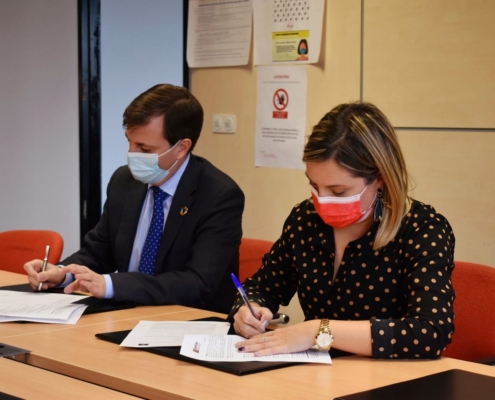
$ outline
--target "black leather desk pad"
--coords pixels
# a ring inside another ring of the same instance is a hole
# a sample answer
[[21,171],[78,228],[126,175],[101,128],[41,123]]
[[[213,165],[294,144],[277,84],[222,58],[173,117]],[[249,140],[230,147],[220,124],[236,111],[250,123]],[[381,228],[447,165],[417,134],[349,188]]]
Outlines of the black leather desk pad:
[[[236,362],[215,362],[198,360],[184,356],[180,354],[180,346],[175,347],[160,347],[141,349],[135,349],[139,351],[145,351],[167,357],[199,365],[240,376],[260,372],[297,365],[303,363],[289,362],[264,362],[258,361]],[[96,334],[95,336],[100,339],[119,344],[123,341],[131,330],[113,332]],[[225,320],[217,317],[212,317],[195,320],[198,321],[216,321],[225,322]],[[232,326],[228,334],[234,334]]]
[[495,399],[495,377],[492,377],[456,369],[450,370],[407,381],[394,384],[366,391],[335,398],[335,400],[431,400],[491,400]]
[[[83,314],[83,315],[87,315],[91,314],[125,309],[134,308],[137,306],[131,303],[117,303],[110,299],[101,299],[94,297],[90,296],[75,302],[75,304],[81,304],[88,305]],[[33,292],[33,290],[29,284],[17,284],[19,285],[4,286],[0,287],[0,290],[7,290],[23,292]],[[59,288],[57,289],[52,289],[43,292],[50,293],[59,293],[63,294],[63,288]]]
[[18,397],[2,392],[0,392],[0,400],[22,400],[22,398]]

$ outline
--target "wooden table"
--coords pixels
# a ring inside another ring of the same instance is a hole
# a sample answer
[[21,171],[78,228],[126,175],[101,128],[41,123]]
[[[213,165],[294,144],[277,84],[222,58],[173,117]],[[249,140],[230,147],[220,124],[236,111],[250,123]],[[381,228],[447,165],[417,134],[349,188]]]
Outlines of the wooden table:
[[99,386],[58,374],[11,360],[0,358],[0,392],[22,398],[31,399],[51,399],[55,400],[78,399],[135,399],[135,397]]
[[27,275],[24,275],[0,270],[0,286],[7,286],[19,284],[27,283],[28,281]]
[[318,397],[330,398],[366,390],[455,368],[461,369],[495,377],[494,367],[445,358],[438,360],[387,360],[381,361],[356,356],[335,359],[332,365],[305,364],[241,377],[134,349],[124,348],[95,338],[96,333],[131,329],[141,320],[188,320],[220,314],[177,306],[157,306],[100,314],[101,321],[84,315],[77,325],[63,329],[55,329],[33,332],[26,332],[4,337],[0,334],[1,342],[33,351],[27,358],[28,364],[141,397],[182,399],[187,398],[216,399],[225,398],[250,399],[262,397],[270,399],[296,399]]

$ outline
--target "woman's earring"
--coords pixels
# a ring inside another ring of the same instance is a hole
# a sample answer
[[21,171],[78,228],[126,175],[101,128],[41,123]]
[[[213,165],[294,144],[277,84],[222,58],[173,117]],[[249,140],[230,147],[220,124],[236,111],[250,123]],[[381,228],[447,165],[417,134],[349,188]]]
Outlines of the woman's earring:
[[377,199],[374,211],[374,221],[381,221],[383,212],[383,202],[382,198],[383,194],[383,190],[379,187],[377,190]]

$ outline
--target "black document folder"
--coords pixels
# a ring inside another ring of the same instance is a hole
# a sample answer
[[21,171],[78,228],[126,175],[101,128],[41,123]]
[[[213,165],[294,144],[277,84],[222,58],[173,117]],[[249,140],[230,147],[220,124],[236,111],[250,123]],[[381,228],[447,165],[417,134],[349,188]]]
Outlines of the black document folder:
[[[76,304],[83,304],[88,306],[84,311],[83,315],[87,315],[91,314],[124,309],[134,308],[136,305],[132,303],[119,303],[114,301],[110,299],[100,299],[91,296],[80,300],[73,303]],[[23,292],[33,292],[33,290],[29,284],[17,284],[19,285],[4,286],[0,288],[0,290],[7,290]],[[51,289],[43,292],[52,293],[64,293],[62,288],[55,289]]]
[[0,400],[22,400],[22,398],[18,397],[2,392],[0,392]]
[[495,378],[461,370],[454,369],[439,373],[366,391],[339,397],[334,400],[418,400],[491,400],[495,399]]
[[[241,376],[254,373],[276,369],[303,363],[281,362],[263,362],[259,361],[237,362],[215,362],[198,360],[184,356],[180,354],[180,346],[175,347],[160,347],[137,349],[139,351],[145,351],[183,361]],[[123,341],[130,331],[130,330],[96,334],[97,338],[119,344]],[[225,322],[225,320],[217,317],[211,317],[209,318],[199,319],[196,321],[216,321]],[[228,334],[234,334],[232,327]]]

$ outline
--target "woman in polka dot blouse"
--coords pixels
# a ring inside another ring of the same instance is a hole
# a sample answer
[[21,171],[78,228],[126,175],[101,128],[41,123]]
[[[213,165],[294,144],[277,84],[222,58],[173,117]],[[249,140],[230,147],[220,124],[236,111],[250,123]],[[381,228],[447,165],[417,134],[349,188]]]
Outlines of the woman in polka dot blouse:
[[[304,151],[304,160],[312,197],[294,207],[284,225],[282,235],[264,257],[261,269],[243,285],[256,313],[256,319],[239,297],[231,313],[237,333],[249,339],[237,344],[238,350],[263,355],[301,351],[315,346],[323,350],[334,349],[377,358],[438,358],[450,342],[454,331],[453,313],[454,290],[451,283],[451,274],[454,267],[454,235],[448,221],[432,207],[408,197],[409,184],[407,171],[394,129],[388,120],[375,106],[365,103],[350,103],[337,106],[323,117],[313,130]],[[297,291],[306,322],[265,333],[265,328],[280,305],[287,305]]]

